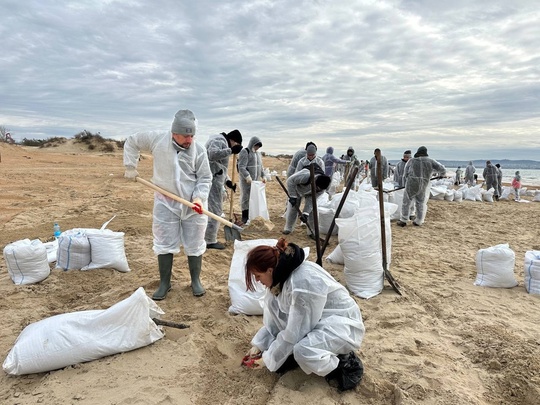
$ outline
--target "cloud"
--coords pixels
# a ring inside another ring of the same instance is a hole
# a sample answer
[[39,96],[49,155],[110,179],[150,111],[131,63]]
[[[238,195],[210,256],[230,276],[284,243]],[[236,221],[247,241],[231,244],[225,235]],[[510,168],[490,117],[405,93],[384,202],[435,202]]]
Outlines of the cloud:
[[239,128],[247,139],[254,135],[266,140],[264,149],[270,153],[293,153],[311,139],[321,147],[334,146],[338,155],[351,145],[370,156],[375,147],[380,147],[390,159],[398,159],[404,150],[424,145],[441,154],[433,157],[473,159],[482,157],[484,151],[502,158],[533,159],[538,157],[537,131],[540,126],[540,54],[535,43],[540,34],[536,1],[457,1],[450,5],[429,1],[287,1],[271,2],[266,0],[221,2],[205,0],[195,2],[157,1],[71,1],[31,0],[23,3],[9,0],[0,3],[2,16],[0,54],[1,95],[0,124],[8,127],[17,139],[73,135],[85,129],[119,140],[138,130],[168,129],[176,110],[190,107],[199,118],[201,143],[211,134]]

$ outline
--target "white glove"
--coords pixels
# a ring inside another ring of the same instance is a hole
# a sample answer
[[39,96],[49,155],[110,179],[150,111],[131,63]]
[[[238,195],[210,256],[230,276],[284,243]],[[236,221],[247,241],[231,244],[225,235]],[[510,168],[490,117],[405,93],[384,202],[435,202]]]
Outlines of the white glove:
[[139,175],[139,174],[135,167],[131,166],[126,166],[126,168],[124,176],[126,179],[135,180]]
[[252,180],[251,176],[249,174],[245,179],[245,180],[247,184],[251,184]]

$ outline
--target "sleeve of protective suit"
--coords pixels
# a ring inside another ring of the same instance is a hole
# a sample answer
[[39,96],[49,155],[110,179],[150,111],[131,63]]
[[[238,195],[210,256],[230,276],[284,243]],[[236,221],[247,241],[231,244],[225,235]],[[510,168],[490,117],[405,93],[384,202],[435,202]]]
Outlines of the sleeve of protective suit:
[[443,165],[438,162],[434,160],[433,161],[432,166],[434,171],[435,171],[442,177],[446,175],[446,169]]
[[263,359],[267,367],[271,371],[277,371],[281,366],[292,353],[295,344],[305,337],[311,331],[312,331],[322,316],[327,297],[324,291],[317,293],[303,289],[296,289],[292,291],[291,306],[289,310],[289,316],[286,328],[278,333],[275,340],[271,343],[269,348],[263,352]]
[[389,173],[389,169],[388,162],[387,158],[384,156],[381,157],[382,163],[382,173],[383,179],[387,178]]
[[151,151],[153,147],[153,143],[156,139],[154,132],[138,132],[133,134],[127,138],[124,144],[123,161],[124,166],[137,167],[139,161],[140,151]]
[[222,159],[232,154],[232,150],[229,148],[225,139],[223,141],[216,139],[216,140],[208,144],[207,150],[208,156],[209,161],[217,161]]
[[298,186],[305,183],[309,181],[310,177],[310,173],[308,169],[303,169],[297,172],[287,179],[287,187],[290,197],[294,197],[296,198],[301,197],[299,191]]
[[204,201],[207,201],[208,199],[212,181],[212,175],[209,164],[208,157],[207,153],[205,148],[198,144],[192,145],[197,147],[196,166],[197,181],[194,190],[192,194],[192,199],[199,198]]
[[289,177],[297,171],[296,169],[299,161],[305,156],[305,150],[300,150],[302,151],[298,151],[294,154],[290,164],[287,171],[287,177]]
[[246,178],[251,175],[250,174],[247,169],[249,154],[248,150],[245,147],[238,155],[238,169],[239,173],[242,178]]

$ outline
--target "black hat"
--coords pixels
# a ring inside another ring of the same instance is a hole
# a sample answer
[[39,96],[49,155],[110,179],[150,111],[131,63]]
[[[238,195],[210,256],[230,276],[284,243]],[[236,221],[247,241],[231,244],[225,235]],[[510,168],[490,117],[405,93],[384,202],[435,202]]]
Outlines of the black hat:
[[242,143],[242,136],[239,130],[236,129],[230,132],[226,135],[225,136],[227,139],[232,140],[240,144]]
[[415,155],[414,156],[415,158],[420,157],[428,157],[427,148],[424,146],[420,146],[422,147],[419,147]]
[[322,190],[326,190],[329,186],[331,182],[331,178],[329,176],[320,174],[322,175],[317,176],[315,180],[315,184]]

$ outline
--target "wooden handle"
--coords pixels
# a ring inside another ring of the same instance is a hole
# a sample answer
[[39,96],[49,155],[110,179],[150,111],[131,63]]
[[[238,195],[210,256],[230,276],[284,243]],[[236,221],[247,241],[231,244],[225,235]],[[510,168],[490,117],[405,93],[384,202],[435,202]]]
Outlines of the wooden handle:
[[[232,188],[231,191],[230,202],[229,219],[233,220],[233,212],[234,214],[233,207],[234,202],[233,197],[235,192]],[[231,181],[234,188],[235,180],[236,160],[237,159],[236,154],[233,154],[233,160],[232,165],[233,163]]]
[[[191,208],[196,205],[184,199],[148,181],[137,176],[135,180],[158,192]],[[242,228],[211,212],[203,208],[202,212],[206,215],[227,226],[231,227],[235,229],[243,230]]]

